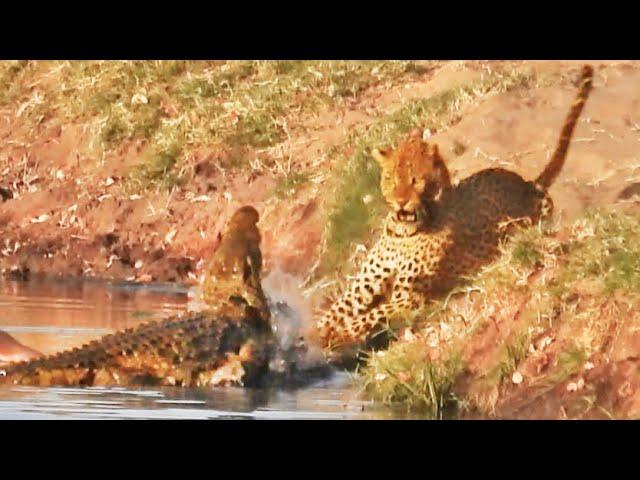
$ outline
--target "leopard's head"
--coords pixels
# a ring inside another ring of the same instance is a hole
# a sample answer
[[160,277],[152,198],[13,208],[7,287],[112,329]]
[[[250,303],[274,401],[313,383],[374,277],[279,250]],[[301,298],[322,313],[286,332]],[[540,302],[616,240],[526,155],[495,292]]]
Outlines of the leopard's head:
[[384,198],[395,214],[395,220],[399,222],[407,222],[411,223],[424,220],[424,204],[430,200],[437,200],[447,187],[451,187],[448,172],[439,153],[437,145],[429,144],[421,139],[412,136],[399,145],[396,149],[384,150],[373,149],[372,154],[381,167],[381,188]]

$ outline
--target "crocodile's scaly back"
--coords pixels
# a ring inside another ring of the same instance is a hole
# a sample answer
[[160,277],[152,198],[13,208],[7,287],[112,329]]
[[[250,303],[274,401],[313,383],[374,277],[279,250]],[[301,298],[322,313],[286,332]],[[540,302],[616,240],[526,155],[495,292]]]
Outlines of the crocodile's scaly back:
[[5,368],[5,376],[0,379],[0,383],[39,385],[157,385],[202,386],[230,383],[246,383],[266,365],[270,346],[268,325],[248,310],[246,315],[234,317],[211,312],[202,312],[181,317],[172,317],[159,322],[152,322],[107,336],[80,347],[40,359],[14,364]]

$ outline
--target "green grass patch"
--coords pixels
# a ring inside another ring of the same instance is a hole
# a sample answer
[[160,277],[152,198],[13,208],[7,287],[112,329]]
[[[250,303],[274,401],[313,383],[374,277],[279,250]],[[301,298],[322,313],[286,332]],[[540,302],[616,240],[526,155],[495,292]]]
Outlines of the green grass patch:
[[132,170],[127,178],[129,189],[135,191],[140,191],[152,188],[170,188],[181,185],[184,181],[183,176],[176,172],[176,167],[179,162],[182,152],[181,146],[177,144],[173,144],[165,148],[159,149],[153,149],[146,154],[142,163]]
[[589,357],[585,349],[576,344],[569,349],[561,353],[558,358],[553,372],[546,377],[546,382],[553,385],[563,382],[580,370]]
[[[273,114],[268,112],[264,113],[251,112],[241,118],[235,131],[225,137],[225,142],[230,144],[249,145],[258,148],[265,148],[280,142],[286,138],[286,133],[282,125],[278,123],[276,118]],[[279,109],[274,110],[280,115]]]
[[18,61],[10,61],[0,62],[0,105],[3,105],[13,100],[18,92],[16,81],[19,77],[21,73],[27,69],[29,62],[25,60],[20,60]]
[[455,414],[460,404],[454,390],[457,380],[464,370],[464,365],[459,354],[453,353],[443,361],[433,362],[429,359],[424,345],[417,341],[409,343],[395,343],[385,352],[372,353],[367,365],[362,372],[366,389],[374,399],[391,406],[401,404],[412,410],[422,412],[427,418],[440,419],[449,417]]
[[489,371],[485,376],[485,380],[489,382],[492,386],[499,386],[506,381],[509,382],[513,374],[517,369],[519,365],[525,358],[531,342],[530,335],[526,332],[521,332],[506,342],[502,348],[502,353],[496,366]]
[[292,172],[280,179],[277,185],[274,192],[277,198],[282,199],[290,197],[296,193],[298,189],[309,181],[309,175],[304,173]]
[[556,294],[560,295],[566,292],[571,284],[582,279],[591,279],[599,282],[604,292],[610,293],[619,290],[640,292],[640,218],[636,215],[621,214],[602,210],[592,210],[573,224],[574,234],[566,246],[567,256],[552,286],[552,291]]
[[519,266],[527,267],[531,267],[541,260],[542,255],[533,242],[526,240],[515,241],[511,254],[511,261]]

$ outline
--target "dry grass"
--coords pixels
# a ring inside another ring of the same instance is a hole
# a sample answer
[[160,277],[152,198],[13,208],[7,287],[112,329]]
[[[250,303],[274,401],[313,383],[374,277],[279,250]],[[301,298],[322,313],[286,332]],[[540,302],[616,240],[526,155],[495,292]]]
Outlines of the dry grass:
[[[591,211],[574,223],[567,231],[540,225],[519,232],[506,242],[499,258],[445,299],[436,299],[410,323],[414,333],[391,345],[381,358],[373,354],[363,372],[363,380],[373,398],[392,404],[401,404],[413,409],[422,409],[429,418],[442,407],[434,398],[449,398],[482,415],[490,414],[518,393],[524,397],[527,388],[543,388],[547,391],[580,373],[586,361],[596,354],[610,354],[612,329],[619,328],[620,322],[640,311],[639,290],[640,234],[638,216],[602,211]],[[423,369],[438,373],[437,385],[442,385],[446,393],[433,398],[428,387],[412,384],[408,389],[404,383]],[[466,368],[450,368],[450,359],[459,356]],[[414,372],[408,377],[398,377],[398,372]]]
[[[282,141],[300,127],[300,120],[323,105],[335,106],[359,97],[370,87],[381,84],[393,84],[421,72],[412,62],[400,61],[46,61],[11,62],[0,62],[0,106],[14,109],[27,125],[28,135],[34,138],[42,124],[48,122],[82,124],[97,141],[96,147],[106,152],[117,150],[130,141],[141,141],[153,152],[163,151],[176,144],[181,146],[177,165],[192,148],[209,147],[223,150],[236,148],[265,149]],[[148,184],[132,179],[143,188]],[[166,175],[176,175],[172,170],[165,170]],[[173,186],[173,180],[161,182]],[[153,153],[147,157],[155,163]],[[139,172],[133,171],[133,177],[139,176]],[[157,187],[155,180],[148,185]],[[157,171],[152,164],[149,169]]]
[[375,400],[391,405],[400,403],[413,410],[419,410],[429,418],[442,419],[456,411],[459,402],[454,391],[455,381],[464,369],[460,354],[450,353],[444,360],[434,361],[430,358],[428,349],[419,342],[403,342],[395,344],[389,351],[381,351],[371,354],[365,374],[365,386]]

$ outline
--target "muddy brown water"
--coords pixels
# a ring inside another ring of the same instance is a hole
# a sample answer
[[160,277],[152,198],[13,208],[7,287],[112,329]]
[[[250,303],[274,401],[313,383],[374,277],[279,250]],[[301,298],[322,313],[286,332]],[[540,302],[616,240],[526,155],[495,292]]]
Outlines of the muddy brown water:
[[[156,388],[47,388],[16,386],[0,386],[0,419],[268,419],[358,419],[389,418],[394,416],[363,399],[356,384],[347,373],[336,371],[331,377],[297,389],[258,389],[226,388],[204,389]],[[25,345],[46,354],[77,346],[111,332],[183,311],[187,302],[187,289],[173,285],[152,285],[47,279],[41,278],[24,282],[0,280],[0,328]]]

